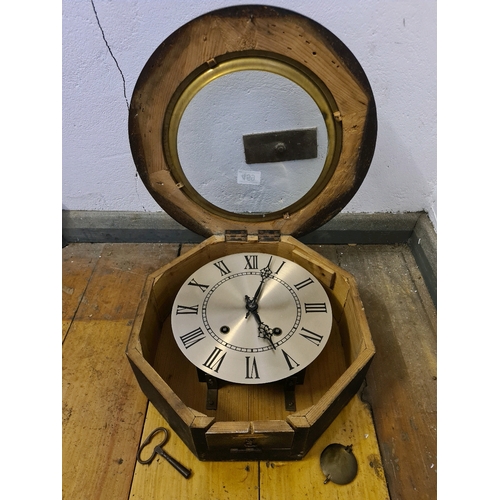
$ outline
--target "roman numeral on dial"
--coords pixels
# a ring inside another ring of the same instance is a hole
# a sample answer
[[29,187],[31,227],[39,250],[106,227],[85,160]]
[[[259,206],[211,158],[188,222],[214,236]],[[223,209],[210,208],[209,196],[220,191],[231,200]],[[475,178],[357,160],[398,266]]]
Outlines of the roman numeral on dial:
[[327,312],[327,308],[326,303],[304,303],[305,312],[308,313],[318,313],[322,312],[326,313]]
[[176,314],[176,315],[183,314],[193,314],[197,315],[199,306],[200,305],[190,306],[177,305]]
[[323,336],[309,330],[303,327],[302,328],[302,332],[299,334],[303,337],[311,342],[317,346],[319,346],[323,338]]
[[283,355],[286,361],[290,371],[300,366],[294,359],[283,350],[282,351]]
[[297,290],[299,290],[309,285],[314,283],[312,279],[310,277],[294,285]]
[[206,285],[197,283],[195,279],[192,279],[188,284],[188,285],[193,286],[195,286],[201,289],[202,292],[206,292],[205,291],[209,286],[210,285]]
[[225,352],[222,354],[223,351],[220,348],[216,347],[214,349],[207,359],[202,365],[216,372],[218,372],[223,361],[227,353]]
[[244,269],[258,269],[258,256],[256,255],[245,255],[246,264]]
[[285,264],[285,261],[283,261],[281,265],[279,267],[275,272],[276,273],[273,273],[277,275]]
[[223,276],[230,273],[231,272],[229,268],[226,265],[223,260],[221,260],[219,261],[214,263],[214,266],[218,268],[221,273],[221,276]]
[[205,338],[205,335],[201,328],[196,329],[181,336],[180,335],[180,340],[181,340],[185,348],[187,349]]
[[254,356],[251,362],[251,356],[246,356],[246,374],[245,378],[248,379],[260,379],[260,378],[255,357]]

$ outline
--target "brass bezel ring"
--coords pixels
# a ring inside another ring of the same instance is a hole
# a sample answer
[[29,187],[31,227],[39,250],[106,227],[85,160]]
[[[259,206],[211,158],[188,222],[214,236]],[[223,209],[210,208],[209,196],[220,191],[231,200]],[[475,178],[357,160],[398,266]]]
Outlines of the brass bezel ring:
[[[162,136],[164,157],[177,184],[193,202],[210,212],[224,218],[243,222],[269,220],[285,217],[301,209],[315,199],[328,183],[336,169],[342,148],[342,123],[335,119],[335,113],[339,111],[334,98],[329,90],[313,72],[298,62],[279,54],[254,50],[226,54],[210,60],[196,69],[181,83],[172,97],[165,111]],[[183,115],[187,107],[197,93],[215,79],[234,72],[247,70],[267,71],[287,78],[308,93],[321,111],[327,129],[328,143],[327,155],[320,175],[310,190],[298,200],[286,207],[275,212],[252,214],[236,213],[222,209],[211,203],[198,193],[186,177],[179,160],[177,145],[179,126]]]

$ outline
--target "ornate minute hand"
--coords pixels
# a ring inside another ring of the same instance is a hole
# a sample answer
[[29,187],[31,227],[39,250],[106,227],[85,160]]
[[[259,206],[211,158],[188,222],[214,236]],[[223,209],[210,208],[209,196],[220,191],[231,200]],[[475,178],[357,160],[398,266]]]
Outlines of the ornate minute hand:
[[271,256],[268,263],[264,268],[260,270],[261,280],[261,282],[254,296],[253,301],[257,302],[263,287],[264,282],[273,274],[270,268],[270,265],[272,260],[272,256]]
[[258,304],[258,299],[262,290],[264,283],[272,274],[270,267],[272,256],[271,256],[268,263],[265,268],[260,269],[261,281],[252,299],[249,296],[245,295],[246,306],[247,308],[247,313],[245,317],[247,318],[252,311],[252,309],[257,310]]
[[271,256],[267,265],[260,270],[261,277],[261,281],[257,289],[253,298],[251,298],[247,295],[245,295],[245,300],[247,312],[245,318],[247,318],[251,313],[255,318],[258,324],[258,337],[267,339],[270,343],[273,349],[277,349],[276,348],[272,340],[272,335],[281,335],[281,329],[277,328],[271,329],[267,324],[263,323],[257,311],[258,309],[258,299],[262,290],[264,282],[272,275],[272,272],[270,266],[272,260],[272,256]]

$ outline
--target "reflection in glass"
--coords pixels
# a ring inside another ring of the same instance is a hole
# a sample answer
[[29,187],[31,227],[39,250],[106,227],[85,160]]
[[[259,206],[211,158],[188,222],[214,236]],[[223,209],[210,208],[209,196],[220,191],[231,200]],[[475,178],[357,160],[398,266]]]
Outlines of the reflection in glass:
[[[312,187],[320,175],[325,164],[328,147],[327,129],[321,112],[312,97],[302,88],[287,78],[267,71],[245,70],[229,73],[217,78],[201,89],[188,104],[181,119],[177,136],[177,147],[180,164],[188,181],[201,196],[217,207],[238,214],[255,214],[279,211],[301,199]],[[246,164],[243,143],[243,135],[300,129],[317,128],[317,157],[312,159],[250,164]]]

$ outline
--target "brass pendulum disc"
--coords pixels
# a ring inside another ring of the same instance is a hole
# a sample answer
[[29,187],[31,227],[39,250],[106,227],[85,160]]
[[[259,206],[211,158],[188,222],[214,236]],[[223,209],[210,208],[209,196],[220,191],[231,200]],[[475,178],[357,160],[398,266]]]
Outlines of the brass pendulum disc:
[[342,485],[352,482],[356,476],[358,468],[357,460],[356,459],[352,452],[352,445],[346,446],[337,443],[327,446],[323,451],[320,458],[320,464],[322,471],[326,477],[324,484],[328,483],[330,481]]

